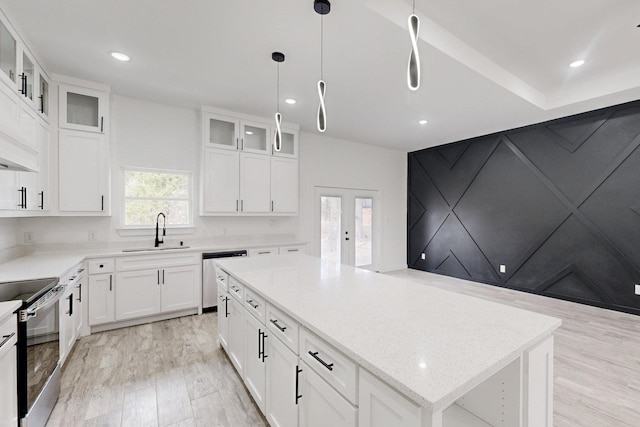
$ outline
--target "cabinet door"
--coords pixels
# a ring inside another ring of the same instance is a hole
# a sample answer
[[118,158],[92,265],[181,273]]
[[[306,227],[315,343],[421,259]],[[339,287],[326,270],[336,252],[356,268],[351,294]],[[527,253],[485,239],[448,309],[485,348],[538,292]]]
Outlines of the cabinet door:
[[108,93],[92,89],[66,85],[59,85],[59,128],[98,133],[105,133],[107,128],[107,123]]
[[218,300],[219,298],[218,307],[218,336],[220,344],[228,353],[229,327],[229,308],[230,298],[226,290],[223,286],[218,286]]
[[20,49],[22,62],[20,78],[21,78],[20,92],[25,99],[29,106],[34,107],[34,85],[36,73],[35,68],[35,62],[23,47]]
[[108,156],[105,136],[83,132],[60,130],[59,147],[59,211],[64,212],[108,212]]
[[112,274],[101,274],[99,275],[92,275],[89,277],[88,312],[88,321],[89,325],[96,325],[115,321],[114,300],[114,278]]
[[21,196],[19,182],[19,172],[3,170],[5,171],[0,171],[0,210],[18,210],[21,202]]
[[60,360],[64,363],[76,340],[75,317],[75,296],[72,289],[67,289],[64,296],[60,301],[59,319],[60,341]]
[[356,408],[340,395],[324,380],[304,363],[302,363],[302,371],[300,375],[300,393],[302,396],[299,401],[300,403],[300,427],[322,427],[326,426],[341,427],[356,427]]
[[198,307],[198,295],[197,290],[199,268],[194,265],[189,266],[166,268],[161,270],[162,280],[161,292],[162,296],[162,312],[168,312]]
[[155,269],[151,270],[146,270],[117,273],[116,278],[115,306],[116,320],[122,320],[142,317],[156,314],[160,312],[161,306],[161,270]]
[[243,152],[249,152],[261,154],[269,154],[271,151],[272,138],[270,134],[269,125],[263,123],[242,121],[241,124],[240,147]]
[[12,87],[15,87],[17,64],[17,47],[16,38],[8,28],[8,24],[3,21],[5,20],[0,20],[0,40],[2,41],[0,44],[0,67],[2,78],[6,83],[10,83]]
[[298,158],[298,131],[292,130],[282,129],[282,143],[280,151],[275,151],[275,149],[272,149],[272,153],[274,156],[283,157]]
[[245,153],[240,153],[240,211],[247,213],[265,213],[271,211],[270,185],[270,156],[266,155]]
[[201,206],[202,213],[234,213],[238,211],[239,207],[239,155],[237,151],[229,151],[213,149],[204,149],[203,172]]
[[[0,347],[0,425],[5,426],[18,426],[17,389],[17,360],[15,338],[13,338]],[[15,316],[13,320],[15,323]]]
[[385,427],[389,426],[406,427],[420,427],[420,407],[400,394],[365,370],[359,369],[359,427]]
[[74,294],[75,292],[74,309],[74,315],[75,335],[77,340],[81,335],[83,324],[84,317],[83,316],[84,312],[83,293],[84,291],[86,294],[86,277],[84,276],[77,282]]
[[265,363],[267,355],[265,351],[265,347],[268,336],[266,333],[266,327],[262,324],[252,315],[245,313],[245,322],[244,363],[245,383],[254,400],[262,412],[265,412],[266,371]]
[[228,347],[228,354],[237,371],[241,377],[244,377],[243,371],[244,353],[244,309],[239,301],[234,298],[230,298],[228,302],[228,320],[229,324]]
[[36,107],[38,111],[44,118],[48,119],[49,113],[49,84],[48,80],[44,77],[41,71],[38,75],[38,100],[36,103]]
[[271,157],[271,185],[272,211],[278,213],[287,213],[296,214],[298,211],[298,161],[294,159]]
[[239,120],[229,117],[207,113],[203,113],[203,130],[205,147],[218,148],[230,150],[237,150],[239,143],[238,128],[239,130]]
[[266,379],[266,417],[269,424],[274,427],[296,427],[298,424],[298,402],[296,386],[297,382],[297,378],[300,374],[297,363],[297,356],[277,338],[269,338],[267,346],[267,353],[269,356],[267,360]]

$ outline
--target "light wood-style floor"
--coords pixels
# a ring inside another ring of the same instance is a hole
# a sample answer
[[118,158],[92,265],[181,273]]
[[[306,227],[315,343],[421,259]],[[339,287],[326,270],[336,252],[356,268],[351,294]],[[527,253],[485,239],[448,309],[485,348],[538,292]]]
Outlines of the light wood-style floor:
[[[267,425],[217,341],[216,313],[199,316],[193,316],[91,335],[80,340],[63,370],[61,395],[47,426],[219,426],[250,427]],[[595,427],[640,426],[640,317],[626,314],[411,270],[400,270],[389,275],[475,296],[561,318],[564,325],[556,332],[554,422],[555,427],[582,426]]]

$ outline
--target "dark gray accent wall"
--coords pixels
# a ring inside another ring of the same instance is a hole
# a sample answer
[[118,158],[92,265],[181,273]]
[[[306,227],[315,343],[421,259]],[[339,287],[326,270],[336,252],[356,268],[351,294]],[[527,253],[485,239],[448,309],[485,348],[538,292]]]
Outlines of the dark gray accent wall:
[[[634,284],[640,282],[640,122],[640,101],[630,103],[517,129],[409,153],[408,158],[408,264],[410,268],[486,283],[636,314],[640,314],[640,296],[634,294]],[[506,273],[500,273],[500,265],[506,266]]]

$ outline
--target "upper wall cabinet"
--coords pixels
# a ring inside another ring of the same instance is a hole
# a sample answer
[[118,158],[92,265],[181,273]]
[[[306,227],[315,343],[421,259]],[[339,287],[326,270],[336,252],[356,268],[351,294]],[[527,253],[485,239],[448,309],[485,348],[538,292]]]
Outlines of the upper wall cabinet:
[[204,147],[234,150],[238,150],[262,154],[269,154],[270,150],[270,128],[268,124],[257,121],[243,120],[227,116],[209,113],[205,113],[203,117],[204,125]]
[[16,37],[8,27],[3,20],[0,20],[0,69],[3,73],[0,73],[0,79],[4,80],[7,84],[14,86],[16,82],[17,68],[17,46]]
[[92,89],[61,84],[59,91],[59,127],[62,129],[67,129],[99,133],[105,133],[107,128],[108,97],[108,93]]

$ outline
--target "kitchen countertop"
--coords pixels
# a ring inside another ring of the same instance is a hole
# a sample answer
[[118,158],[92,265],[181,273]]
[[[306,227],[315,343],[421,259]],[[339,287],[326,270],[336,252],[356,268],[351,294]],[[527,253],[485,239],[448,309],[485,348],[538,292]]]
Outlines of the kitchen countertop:
[[22,301],[18,300],[13,301],[0,302],[0,324],[2,323],[22,305]]
[[443,410],[456,400],[548,336],[562,324],[559,319],[343,265],[303,255],[293,255],[285,257],[236,258],[219,260],[218,264],[225,270],[361,365],[421,405],[435,411]]
[[[19,257],[0,264],[0,283],[62,276],[71,268],[86,259],[105,257],[139,256],[146,255],[169,255],[173,253],[192,252],[210,252],[254,248],[302,245],[307,243],[297,240],[246,240],[238,239],[234,240],[213,243],[205,242],[197,242],[193,244],[185,243],[188,248],[129,252],[123,252],[123,249],[141,248],[154,246],[152,241],[149,245],[139,242],[118,247],[96,248],[88,248],[78,249],[76,245],[57,245],[48,250]],[[167,245],[174,245],[174,242],[168,242]]]

